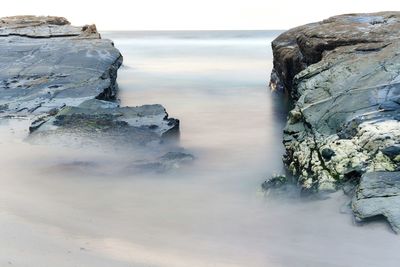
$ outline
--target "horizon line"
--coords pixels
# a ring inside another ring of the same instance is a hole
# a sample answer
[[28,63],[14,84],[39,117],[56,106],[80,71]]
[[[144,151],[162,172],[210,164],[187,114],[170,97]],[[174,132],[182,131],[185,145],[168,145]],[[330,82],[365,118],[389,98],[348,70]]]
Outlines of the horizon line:
[[104,32],[108,31],[119,32],[133,32],[131,31],[140,32],[172,32],[172,31],[176,32],[199,31],[199,32],[204,31],[216,31],[214,32],[221,31],[286,31],[289,29],[128,29],[124,30],[104,29],[105,30],[98,29],[98,31],[102,31]]

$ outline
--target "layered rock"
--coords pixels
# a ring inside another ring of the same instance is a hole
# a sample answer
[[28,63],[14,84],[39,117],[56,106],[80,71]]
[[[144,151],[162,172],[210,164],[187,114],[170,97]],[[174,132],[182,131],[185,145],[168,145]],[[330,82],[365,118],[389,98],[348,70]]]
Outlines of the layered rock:
[[386,217],[392,228],[396,233],[400,233],[400,172],[373,172],[364,174],[357,189],[356,193],[352,202],[352,206],[356,219],[360,221],[377,216],[382,216]]
[[[138,107],[120,107],[116,98],[118,89],[117,82],[117,71],[122,63],[122,55],[114,46],[112,41],[101,38],[94,25],[79,27],[72,26],[65,18],[54,17],[17,16],[0,19],[0,116],[4,118],[24,117],[32,121],[28,140],[33,143],[64,144],[81,147],[87,145],[107,145],[108,147],[133,148],[162,144],[167,140],[179,138],[179,121],[169,117],[162,105],[146,105]],[[169,151],[158,149],[162,155]],[[173,148],[180,151],[178,147]]]
[[308,191],[335,190],[345,183],[351,182],[357,186],[352,206],[356,219],[362,220],[379,215],[386,216],[396,232],[400,229],[400,214],[398,193],[399,189],[400,167],[400,12],[382,12],[370,14],[350,14],[333,17],[323,21],[298,27],[283,33],[273,41],[274,68],[271,77],[270,85],[273,90],[285,90],[293,100],[294,108],[290,111],[287,124],[284,130],[284,143],[286,150],[284,160],[291,172],[297,177],[302,188]]
[[400,100],[400,12],[384,12],[371,14],[355,14],[336,16],[323,21],[302,26],[285,32],[273,41],[274,69],[271,79],[271,88],[287,90],[295,103],[294,109],[290,112],[287,125],[284,131],[284,144],[287,150],[285,161],[291,172],[299,177],[300,184],[306,189],[335,190],[338,183],[351,179],[359,179],[362,173],[376,171],[394,171],[400,167],[397,147],[400,141],[400,124],[399,120]]
[[29,141],[37,143],[61,143],[79,147],[86,146],[97,146],[101,145],[111,147],[115,147],[134,148],[140,146],[158,145],[164,141],[171,141],[179,136],[179,120],[170,118],[163,107],[159,104],[138,106],[139,107],[120,107],[117,103],[94,99],[85,101],[76,107],[66,106],[53,116],[41,117],[32,124],[30,128],[31,133],[29,137]]
[[118,69],[122,63],[122,56],[110,40],[101,39],[94,25],[81,27],[72,27],[66,19],[55,17],[41,17],[24,16],[4,18],[0,20],[0,98],[1,112],[11,115],[21,115],[46,113],[53,109],[58,109],[66,105],[75,106],[86,100],[95,98],[106,100],[115,99],[117,91],[116,78]]

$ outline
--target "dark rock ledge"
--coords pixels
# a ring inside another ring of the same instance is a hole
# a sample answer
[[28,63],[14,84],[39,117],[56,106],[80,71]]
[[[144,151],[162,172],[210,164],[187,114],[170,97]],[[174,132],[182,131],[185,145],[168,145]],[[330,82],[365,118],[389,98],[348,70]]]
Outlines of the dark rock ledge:
[[104,143],[125,148],[139,146],[155,146],[163,143],[168,139],[176,139],[179,135],[179,120],[170,118],[161,105],[147,105],[139,107],[119,107],[117,99],[117,72],[122,63],[123,57],[110,40],[102,39],[93,24],[80,27],[71,26],[65,18],[55,17],[15,16],[0,19],[0,117],[5,118],[24,117],[31,120],[29,141],[37,143],[45,143],[52,140],[56,143],[76,142],[79,146],[94,143]]
[[[353,209],[357,218],[362,219],[378,215],[385,215],[396,231],[400,228],[400,211],[397,206],[399,200],[394,196],[386,197],[379,193],[383,191],[400,190],[400,160],[400,12],[381,12],[370,14],[350,14],[333,17],[323,21],[298,27],[283,33],[272,42],[274,65],[270,85],[273,90],[285,90],[294,101],[294,108],[290,111],[283,139],[286,150],[284,161],[291,173],[298,177],[299,184],[306,190],[316,191],[325,190],[336,190],[345,183],[350,181],[358,185],[353,203]],[[371,177],[377,181],[384,180],[388,182],[373,182],[374,190],[369,190],[366,197],[366,190],[371,184]]]

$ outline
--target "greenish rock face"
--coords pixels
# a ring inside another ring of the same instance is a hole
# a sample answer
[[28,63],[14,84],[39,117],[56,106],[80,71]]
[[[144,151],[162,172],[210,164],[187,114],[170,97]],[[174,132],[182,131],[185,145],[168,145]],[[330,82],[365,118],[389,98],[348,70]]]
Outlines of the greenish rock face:
[[398,119],[400,92],[400,53],[400,12],[383,12],[371,14],[359,14],[336,16],[323,21],[298,27],[284,33],[273,41],[274,67],[271,83],[273,88],[280,88],[289,92],[295,102],[295,108],[290,112],[288,122],[284,131],[284,143],[287,152],[284,159],[290,171],[299,177],[300,183],[304,189],[319,190],[334,190],[343,182],[360,178],[363,173],[375,171],[393,171],[399,168],[398,162],[389,150],[400,142],[400,123]]

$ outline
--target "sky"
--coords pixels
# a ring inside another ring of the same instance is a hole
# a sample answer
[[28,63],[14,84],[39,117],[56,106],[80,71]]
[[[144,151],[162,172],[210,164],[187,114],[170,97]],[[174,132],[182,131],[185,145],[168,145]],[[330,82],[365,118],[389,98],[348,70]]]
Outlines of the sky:
[[328,1],[318,0],[206,0],[91,0],[5,0],[0,11],[0,17],[15,15],[53,15],[66,17],[73,25],[81,25],[95,23],[100,31],[111,30],[229,30],[286,29],[307,23],[321,20],[330,16],[347,13],[355,13],[372,12],[388,10],[395,10],[400,11],[400,0],[332,0]]

